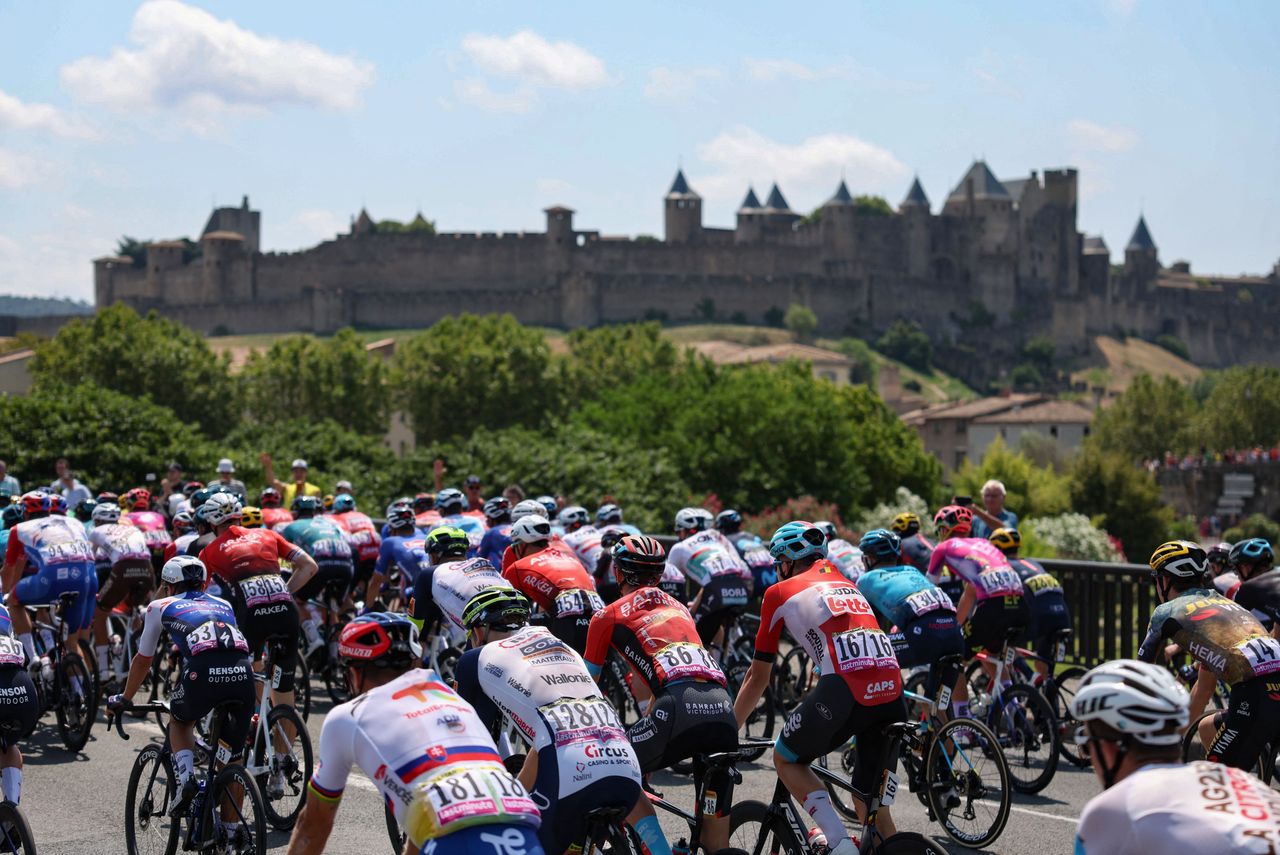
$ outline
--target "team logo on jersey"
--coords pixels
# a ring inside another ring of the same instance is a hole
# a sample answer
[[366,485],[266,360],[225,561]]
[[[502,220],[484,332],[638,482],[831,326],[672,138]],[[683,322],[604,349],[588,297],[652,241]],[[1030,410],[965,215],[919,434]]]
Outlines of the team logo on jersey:
[[451,731],[456,732],[464,732],[465,726],[459,716],[452,714],[447,714],[440,717],[435,721],[437,725],[445,727]]
[[433,745],[428,748],[426,753],[429,759],[435,762],[440,762],[446,759],[447,755],[447,751],[443,746]]

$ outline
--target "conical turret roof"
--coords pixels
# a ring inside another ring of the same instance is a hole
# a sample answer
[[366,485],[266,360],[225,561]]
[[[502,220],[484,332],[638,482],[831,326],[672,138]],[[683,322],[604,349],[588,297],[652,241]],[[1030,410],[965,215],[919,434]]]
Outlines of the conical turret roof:
[[854,200],[847,187],[846,182],[842,179],[835,193],[824,205],[849,205],[853,204]]
[[772,186],[772,187],[766,202],[766,208],[782,211],[790,211],[789,205],[782,194],[776,182]]
[[683,173],[682,169],[679,168],[667,196],[688,196],[697,197],[698,195],[689,185]]
[[1139,220],[1131,237],[1126,247],[1126,251],[1155,251],[1156,247],[1145,222],[1145,217],[1140,215]]
[[376,227],[374,221],[363,206],[360,212],[353,227],[353,233],[370,233],[374,231]]
[[902,203],[902,207],[911,206],[918,206],[929,207],[929,201],[917,176],[916,175],[906,197]]
[[754,191],[753,187],[749,187],[747,194],[739,208],[740,211],[749,211],[762,209],[762,207]]

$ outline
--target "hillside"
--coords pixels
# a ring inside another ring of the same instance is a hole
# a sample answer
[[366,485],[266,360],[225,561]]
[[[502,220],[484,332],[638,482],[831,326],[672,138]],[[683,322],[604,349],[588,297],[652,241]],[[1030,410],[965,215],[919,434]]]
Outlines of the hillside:
[[70,315],[77,314],[90,315],[94,313],[94,306],[89,303],[67,299],[28,296],[0,295],[0,315],[8,315],[24,317],[34,317],[54,315]]
[[1146,373],[1154,377],[1172,376],[1185,383],[1198,378],[1203,372],[1201,368],[1154,344],[1138,338],[1117,339],[1107,336],[1097,336],[1093,341],[1094,347],[1104,364],[1074,372],[1071,379],[1075,382],[1085,382],[1091,387],[1104,387],[1106,397],[1113,397],[1124,392],[1136,376]]

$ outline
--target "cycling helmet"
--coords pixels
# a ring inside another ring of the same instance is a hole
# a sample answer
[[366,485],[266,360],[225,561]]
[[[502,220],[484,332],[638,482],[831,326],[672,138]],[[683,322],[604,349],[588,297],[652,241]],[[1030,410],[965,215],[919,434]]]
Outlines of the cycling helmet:
[[913,535],[919,531],[921,525],[921,521],[918,515],[912,512],[903,512],[896,515],[891,522],[889,528],[901,537]]
[[196,511],[197,517],[212,527],[216,527],[225,523],[234,522],[240,519],[242,507],[239,501],[234,494],[218,492],[209,497]]
[[826,558],[827,552],[826,536],[818,527],[808,522],[794,521],[785,524],[775,531],[770,541],[769,547],[771,556],[775,559],[797,560],[814,555]]
[[108,502],[115,503],[119,503],[119,497],[116,493],[108,491],[102,491],[96,497],[96,503]]
[[469,630],[479,625],[483,625],[503,631],[513,631],[527,625],[531,612],[529,600],[513,588],[508,586],[491,586],[479,590],[467,603],[462,614],[462,626]]
[[207,579],[207,567],[198,557],[189,555],[177,555],[166,561],[161,570],[161,577],[162,581],[169,584],[190,583],[195,582],[204,583]]
[[335,514],[353,512],[357,509],[355,498],[350,494],[345,493],[334,496],[331,505],[331,511]]
[[1274,561],[1274,552],[1270,543],[1262,538],[1251,538],[1236,543],[1229,553],[1229,564],[1235,567],[1242,563],[1271,565]]
[[821,529],[829,542],[837,537],[837,533],[836,526],[832,522],[823,520],[815,522],[814,525]]
[[194,517],[190,511],[180,511],[173,516],[171,521],[172,527],[176,534],[182,534],[190,531],[194,529]]
[[259,506],[263,508],[276,508],[282,506],[283,498],[281,492],[274,487],[266,487],[261,492],[259,498]]
[[736,533],[740,531],[743,520],[741,515],[736,509],[725,509],[715,516],[715,527],[723,533],[728,534]]
[[554,518],[557,514],[558,504],[554,496],[544,494],[535,498],[536,502],[541,505],[545,512],[545,516],[549,519]]
[[957,505],[949,505],[938,510],[934,517],[934,524],[940,533],[965,535],[970,533],[972,527],[973,513],[970,508]]
[[620,524],[623,520],[623,514],[621,509],[618,505],[611,503],[607,503],[600,506],[596,512],[596,520],[598,525]]
[[864,534],[857,545],[864,555],[879,559],[898,560],[901,554],[901,538],[896,534],[885,529],[875,529]]
[[68,507],[65,497],[60,494],[54,493],[49,496],[49,513],[56,515],[66,515]]
[[0,514],[0,519],[2,519],[4,529],[11,529],[23,520],[23,506],[12,504],[5,507]]
[[686,507],[676,513],[674,521],[674,527],[677,532],[690,531],[701,531],[707,529],[707,524],[713,520],[712,516],[709,511],[699,507]]
[[1164,746],[1181,745],[1181,733],[1188,723],[1189,694],[1167,668],[1133,660],[1120,660],[1106,663],[1091,670],[1082,678],[1072,704],[1072,714],[1081,723],[1099,721],[1142,744]]
[[313,496],[298,495],[294,498],[290,509],[295,517],[302,518],[313,516],[322,510],[322,501],[319,497]]
[[106,503],[96,505],[92,512],[92,520],[95,525],[103,525],[117,523],[120,519],[121,514],[118,506]]
[[259,528],[263,526],[264,522],[263,514],[261,509],[255,506],[244,506],[241,511],[241,525],[246,528]]
[[1209,564],[1225,565],[1228,562],[1233,546],[1230,542],[1219,542],[1206,551],[1206,559]]
[[1021,536],[1018,529],[1010,527],[1003,527],[998,528],[989,535],[988,540],[1001,551],[1006,553],[1018,550],[1021,545]]
[[128,510],[135,511],[144,511],[149,510],[151,501],[151,494],[146,488],[135,488],[128,491],[124,497],[125,503]]
[[662,545],[654,538],[644,535],[626,535],[612,547],[611,553],[613,565],[620,580],[630,585],[643,587],[656,584],[665,569],[666,563],[666,554]]
[[509,536],[513,543],[522,543],[527,544],[547,541],[551,536],[551,525],[545,516],[538,515],[527,515],[513,523]]
[[415,524],[416,518],[411,505],[396,502],[389,505],[386,511],[386,520],[391,529],[396,530],[407,527],[411,527]]
[[1205,572],[1206,553],[1198,544],[1188,541],[1169,541],[1156,548],[1149,560],[1149,565],[1154,575],[1165,574],[1179,579],[1192,580],[1203,576]]
[[567,530],[571,531],[588,524],[590,518],[589,513],[585,507],[579,506],[570,506],[563,509],[560,513],[558,519],[559,523]]
[[423,513],[431,510],[436,507],[436,498],[435,494],[427,493],[419,493],[411,500],[413,510],[417,513]]
[[182,489],[183,495],[189,498],[197,491],[204,488],[205,485],[201,482],[197,481],[191,481],[184,484]]
[[511,509],[510,516],[512,522],[518,521],[522,517],[535,514],[541,516],[546,517],[546,509],[539,501],[531,499],[527,499],[519,502]]
[[202,488],[193,493],[190,500],[193,509],[197,510],[213,496],[221,494],[235,496],[229,490],[221,485],[210,485],[212,486]]
[[75,515],[78,520],[85,522],[92,520],[93,511],[99,502],[95,499],[90,498],[82,500],[78,503],[75,509]]
[[421,661],[422,651],[418,641],[418,628],[406,615],[387,612],[371,612],[355,618],[342,629],[339,638],[338,653],[341,660],[349,666],[360,666],[371,665],[384,668],[407,667]]
[[511,504],[509,500],[501,496],[497,496],[489,499],[483,504],[483,513],[486,519],[492,524],[506,522],[510,520],[511,510]]
[[428,554],[434,562],[439,563],[440,558],[464,558],[471,545],[467,535],[462,529],[451,526],[441,526],[431,531],[426,538],[425,547]]
[[443,515],[461,514],[466,508],[466,501],[462,492],[454,488],[447,488],[438,492],[435,497],[435,507]]
[[327,513],[333,512],[333,509],[335,498],[334,494],[325,494],[322,499],[321,502],[323,510]]
[[48,514],[51,506],[50,497],[46,492],[31,491],[22,496],[21,501],[24,519],[30,519]]

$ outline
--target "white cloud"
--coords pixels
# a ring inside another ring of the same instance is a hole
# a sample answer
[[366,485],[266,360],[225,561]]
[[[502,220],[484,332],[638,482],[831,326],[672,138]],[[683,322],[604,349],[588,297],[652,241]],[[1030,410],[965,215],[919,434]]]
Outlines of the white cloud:
[[1127,18],[1131,16],[1135,10],[1137,5],[1137,0],[1106,0],[1105,4],[1108,10],[1114,17]]
[[489,112],[512,113],[527,113],[538,103],[537,91],[530,84],[522,84],[509,92],[494,91],[484,79],[472,77],[455,81],[453,85],[454,95],[459,101]]
[[89,124],[79,117],[67,113],[51,105],[34,103],[26,103],[0,89],[0,127],[19,131],[28,130],[46,131],[62,137],[81,139],[96,139],[99,135]]
[[64,297],[93,300],[93,272],[91,262],[93,258],[114,253],[115,239],[108,233],[91,234],[64,230],[11,237],[0,235],[0,293]]
[[719,78],[721,74],[718,69],[706,67],[685,68],[657,67],[649,71],[643,93],[645,98],[656,103],[677,104],[684,104],[693,100],[702,81]]
[[524,30],[507,37],[471,33],[463,39],[462,48],[475,65],[489,74],[510,78],[535,86],[557,87],[576,90],[600,87],[611,82],[601,59],[580,46],[568,41],[550,42],[535,32]]
[[40,158],[24,154],[8,149],[0,148],[0,188],[15,189],[26,187],[42,182],[52,172],[52,164]]
[[801,81],[810,81],[833,78],[848,78],[854,76],[855,70],[852,63],[845,62],[823,67],[809,66],[793,60],[781,59],[759,59],[747,58],[745,62],[748,74],[752,79],[764,82],[773,82],[782,80]]
[[135,13],[128,37],[133,47],[116,46],[107,57],[86,56],[61,68],[62,83],[78,98],[124,112],[176,108],[185,114],[184,121],[199,130],[216,124],[220,115],[260,112],[277,105],[303,105],[343,110],[357,107],[362,91],[374,82],[374,66],[369,62],[330,53],[313,44],[297,40],[287,41],[251,32],[230,21],[174,0],[148,0]]
[[725,132],[698,147],[698,157],[718,171],[692,181],[698,191],[708,198],[738,201],[749,184],[754,184],[758,192],[776,180],[785,194],[795,194],[789,200],[795,208],[799,199],[809,196],[816,200],[826,198],[835,187],[843,173],[854,193],[899,193],[903,188],[899,186],[908,174],[908,168],[888,150],[848,134],[834,133],[815,135],[793,144],[773,140],[748,127],[741,126]]
[[1125,152],[1135,147],[1139,141],[1139,135],[1134,129],[1122,126],[1106,126],[1082,119],[1072,119],[1067,126],[1068,133],[1075,145],[1088,150],[1095,150],[1113,153]]

